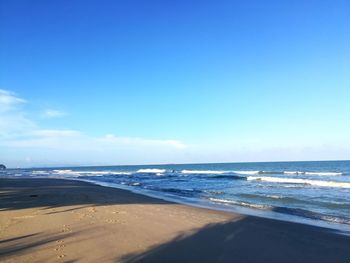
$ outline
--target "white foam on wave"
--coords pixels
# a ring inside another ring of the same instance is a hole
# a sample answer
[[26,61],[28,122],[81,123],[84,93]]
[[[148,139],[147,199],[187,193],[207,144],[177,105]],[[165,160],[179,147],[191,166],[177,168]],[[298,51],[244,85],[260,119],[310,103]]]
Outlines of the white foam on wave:
[[181,173],[186,174],[222,174],[230,172],[228,171],[223,171],[207,170],[182,170]]
[[312,175],[327,176],[335,176],[342,175],[342,173],[340,172],[305,172],[305,175]]
[[253,175],[258,174],[261,172],[259,171],[232,171],[237,174],[248,175]]
[[81,171],[63,170],[53,170],[54,174],[62,175],[77,176],[77,177],[82,176],[95,176],[114,175],[129,175],[132,173],[128,172],[121,172],[115,171],[117,172],[107,171]]
[[46,171],[42,171],[38,170],[39,171],[33,171],[32,174],[39,175],[47,174],[50,172]]
[[266,195],[266,197],[274,199],[283,199],[287,197],[276,195]]
[[153,173],[158,174],[163,173],[167,170],[163,169],[160,169],[153,168],[149,169],[140,169],[136,172],[139,173]]
[[69,174],[73,172],[74,171],[70,170],[66,169],[67,170],[54,170],[52,171],[56,174]]
[[307,175],[324,176],[338,176],[343,174],[340,172],[311,172],[295,171],[284,171],[284,174],[291,175]]
[[129,175],[132,173],[128,172],[120,172],[104,171],[75,171],[77,172],[73,172],[81,175]]
[[332,216],[327,215],[324,215],[320,216],[320,219],[326,221],[335,223],[346,224],[350,224],[350,219],[344,218],[340,218]]
[[267,209],[271,207],[266,205],[255,204],[243,202],[231,200],[221,199],[213,198],[209,198],[210,201],[221,203],[228,204],[240,205],[241,206],[253,208],[262,209]]
[[345,188],[350,188],[350,182],[341,182],[331,181],[311,180],[307,179],[291,178],[270,177],[260,176],[248,176],[247,179],[248,181],[255,180],[269,182],[279,183],[300,184],[304,184],[322,187],[326,187]]

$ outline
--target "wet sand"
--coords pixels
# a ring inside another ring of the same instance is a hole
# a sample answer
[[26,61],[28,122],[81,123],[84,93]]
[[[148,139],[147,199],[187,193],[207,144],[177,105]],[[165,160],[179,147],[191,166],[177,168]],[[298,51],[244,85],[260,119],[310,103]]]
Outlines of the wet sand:
[[54,179],[9,179],[1,178],[0,183],[0,262],[7,262],[294,262],[350,262],[350,237],[337,234],[328,229],[299,224],[192,207],[132,193],[128,191],[99,186],[83,182]]

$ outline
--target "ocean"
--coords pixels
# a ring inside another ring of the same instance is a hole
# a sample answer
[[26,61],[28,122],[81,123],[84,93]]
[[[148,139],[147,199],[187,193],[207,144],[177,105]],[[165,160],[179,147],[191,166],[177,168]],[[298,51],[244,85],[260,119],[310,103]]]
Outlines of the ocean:
[[310,162],[219,163],[193,164],[146,165],[128,166],[106,166],[51,168],[9,169],[0,172],[0,176],[5,177],[63,178],[87,181],[101,185],[125,189],[144,194],[172,201],[203,207],[296,222],[324,226],[349,231],[350,227],[350,161],[313,161]]

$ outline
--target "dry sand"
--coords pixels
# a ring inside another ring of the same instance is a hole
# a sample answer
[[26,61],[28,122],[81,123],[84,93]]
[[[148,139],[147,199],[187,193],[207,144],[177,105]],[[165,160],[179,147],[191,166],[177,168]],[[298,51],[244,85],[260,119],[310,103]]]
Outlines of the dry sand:
[[0,262],[177,262],[343,262],[350,263],[350,237],[336,234],[327,229],[299,224],[215,211],[167,202],[122,190],[98,186],[84,182],[53,179],[0,179]]

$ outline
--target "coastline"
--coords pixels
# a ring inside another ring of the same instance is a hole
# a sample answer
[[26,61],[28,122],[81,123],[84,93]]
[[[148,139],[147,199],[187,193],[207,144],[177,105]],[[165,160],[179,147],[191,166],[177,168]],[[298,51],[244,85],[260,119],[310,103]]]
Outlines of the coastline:
[[[237,214],[245,216],[250,216],[275,220],[307,225],[309,225],[329,229],[329,231],[336,233],[350,236],[350,226],[335,222],[330,222],[304,217],[297,215],[283,213],[272,210],[265,210],[237,205],[228,205],[224,203],[211,203],[206,200],[193,200],[183,197],[166,195],[163,193],[158,193],[144,189],[140,190],[131,186],[102,182],[86,179],[75,179],[69,178],[66,180],[75,180],[94,184],[100,186],[125,190],[137,194],[144,195],[149,197],[159,199],[173,203],[194,207],[230,213],[231,214]],[[67,179],[65,178],[56,178],[59,179]]]
[[112,188],[75,180],[59,179],[25,179],[21,178],[11,179],[1,178],[0,183],[0,261],[5,262],[99,262],[251,262],[264,261],[275,262],[347,262],[350,257],[350,237],[337,234],[329,229],[319,227],[213,210],[174,203],[120,189]]

